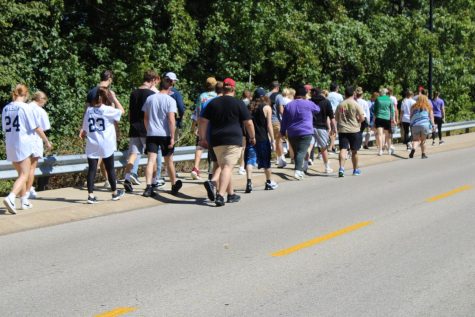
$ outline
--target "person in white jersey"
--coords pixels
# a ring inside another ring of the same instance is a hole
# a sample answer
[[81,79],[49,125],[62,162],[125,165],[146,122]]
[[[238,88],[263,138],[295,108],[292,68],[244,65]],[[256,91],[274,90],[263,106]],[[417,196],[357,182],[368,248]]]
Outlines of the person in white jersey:
[[109,92],[107,88],[99,87],[91,105],[87,109],[84,116],[81,136],[86,138],[86,152],[88,163],[87,185],[88,193],[87,203],[92,204],[97,203],[97,199],[94,195],[94,181],[96,174],[99,159],[103,160],[107,173],[108,181],[111,186],[112,194],[112,201],[118,201],[125,193],[123,189],[117,189],[116,176],[114,166],[114,153],[117,149],[115,123],[119,122],[121,117],[124,113],[124,108],[120,105],[115,108],[105,105],[108,99]]
[[21,198],[21,210],[32,208],[32,204],[28,200],[28,195],[26,191],[26,184],[30,172],[34,143],[34,137],[35,133],[39,135],[45,144],[47,149],[51,149],[52,146],[42,129],[37,124],[30,106],[25,103],[29,95],[28,89],[25,85],[19,84],[14,89],[12,93],[12,102],[5,106],[2,112],[2,127],[5,137],[7,160],[12,162],[19,176],[14,183],[11,191],[7,197],[2,201],[10,214],[16,214],[16,205],[15,201],[18,194]]
[[[31,104],[29,104],[34,115],[36,121],[36,125],[40,127],[44,131],[50,130],[51,126],[47,112],[43,108],[47,102],[48,99],[45,93],[41,91],[37,91],[33,96]],[[37,197],[37,194],[34,187],[32,186],[34,181],[36,167],[37,169],[38,160],[44,156],[44,150],[43,141],[39,135],[35,134],[34,137],[35,142],[34,143],[32,159],[29,177],[26,186],[26,190],[31,200]]]

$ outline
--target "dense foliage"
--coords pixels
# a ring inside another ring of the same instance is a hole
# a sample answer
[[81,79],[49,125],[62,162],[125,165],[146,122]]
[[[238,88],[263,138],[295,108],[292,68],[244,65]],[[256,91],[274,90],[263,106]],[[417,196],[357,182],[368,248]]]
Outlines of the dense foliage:
[[[82,153],[82,143],[76,137],[87,91],[98,82],[98,74],[105,68],[113,69],[116,75],[113,88],[126,107],[130,90],[140,84],[143,71],[151,67],[162,72],[173,70],[180,77],[179,86],[190,108],[207,76],[214,75],[219,78],[230,76],[241,82],[240,88],[251,78],[252,85],[265,85],[276,78],[284,83],[307,82],[326,88],[332,80],[344,85],[360,85],[367,91],[377,90],[380,85],[392,85],[399,96],[405,88],[415,89],[419,85],[427,85],[429,51],[434,55],[434,88],[440,91],[448,106],[448,120],[461,120],[473,117],[475,82],[475,0],[459,0],[435,1],[435,28],[432,34],[427,29],[429,1],[379,0],[372,1],[356,0],[267,0],[209,0],[175,0],[142,2],[119,0],[56,0],[26,1],[0,0],[0,100],[2,105],[8,101],[11,87],[19,82],[26,83],[32,90],[43,89],[51,99],[47,107],[53,126],[51,137],[58,153]],[[190,143],[191,137],[185,133],[182,143]],[[121,126],[124,134],[128,127],[124,122]],[[184,128],[189,127],[189,111]],[[128,141],[122,137],[121,147]],[[4,148],[0,146],[1,159]]]

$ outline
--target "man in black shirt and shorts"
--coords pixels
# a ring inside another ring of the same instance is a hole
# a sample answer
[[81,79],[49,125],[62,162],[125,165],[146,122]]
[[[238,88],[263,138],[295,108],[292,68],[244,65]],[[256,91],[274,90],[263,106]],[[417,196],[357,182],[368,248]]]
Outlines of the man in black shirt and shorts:
[[224,199],[225,192],[228,192],[227,203],[238,202],[241,198],[234,191],[231,180],[232,171],[240,156],[242,148],[243,130],[243,125],[247,130],[251,144],[255,145],[255,133],[251,117],[247,108],[243,102],[235,98],[235,81],[229,77],[224,80],[224,96],[214,98],[210,101],[199,120],[199,128],[200,146],[208,149],[207,131],[209,123],[211,126],[209,143],[213,145],[213,149],[216,155],[219,167],[221,168],[218,193],[215,199],[216,206],[222,206],[225,204]]
[[145,72],[142,85],[131,93],[129,101],[129,121],[130,125],[129,132],[129,141],[128,162],[125,171],[124,189],[128,192],[132,192],[133,190],[131,179],[131,171],[139,154],[143,154],[145,150],[147,132],[144,123],[144,112],[142,112],[142,108],[147,98],[156,93],[153,90],[160,81],[160,77],[154,70],[150,70]]

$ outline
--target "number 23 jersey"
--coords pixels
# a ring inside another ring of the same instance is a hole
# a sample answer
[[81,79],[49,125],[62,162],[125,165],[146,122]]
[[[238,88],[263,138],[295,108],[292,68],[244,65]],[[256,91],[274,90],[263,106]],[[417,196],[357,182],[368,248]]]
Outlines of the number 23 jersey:
[[106,158],[111,156],[117,149],[116,134],[114,123],[116,121],[120,121],[121,115],[121,111],[110,106],[102,105],[99,107],[88,107],[83,120],[83,130],[87,133],[86,154],[88,158]]
[[36,121],[31,110],[30,109],[28,104],[21,102],[12,102],[5,106],[2,112],[2,129],[5,133],[5,137],[7,160],[13,162],[20,162],[29,157],[33,153],[32,146],[34,141],[35,129],[37,128]]

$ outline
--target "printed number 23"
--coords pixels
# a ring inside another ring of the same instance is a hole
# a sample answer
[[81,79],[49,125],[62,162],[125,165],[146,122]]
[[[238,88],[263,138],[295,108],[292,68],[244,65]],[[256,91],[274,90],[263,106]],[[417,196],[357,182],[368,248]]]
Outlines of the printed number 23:
[[[6,116],[5,119],[5,125],[9,128],[6,128],[5,132],[12,132],[12,127],[16,129],[13,131],[19,132],[20,130],[20,126],[18,116],[15,117],[13,121],[13,123],[10,116]],[[11,127],[8,127],[9,126]]]
[[[89,121],[89,132],[104,131],[105,129],[105,123],[104,119],[100,118],[95,119],[93,118],[89,118],[88,123]],[[97,122],[97,127],[96,125]]]

